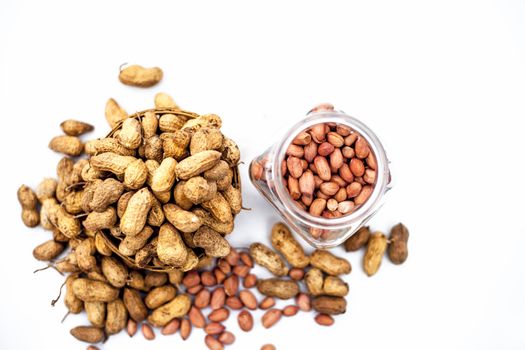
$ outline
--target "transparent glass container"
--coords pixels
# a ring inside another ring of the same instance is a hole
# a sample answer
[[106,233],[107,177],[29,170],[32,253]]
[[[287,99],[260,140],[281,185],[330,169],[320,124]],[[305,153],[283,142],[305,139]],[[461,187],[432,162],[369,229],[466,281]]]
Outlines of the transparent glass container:
[[[357,119],[348,115],[341,111],[335,111],[331,105],[313,108],[305,118],[291,128],[280,141],[268,149],[261,155],[252,160],[250,167],[250,179],[259,192],[263,195],[282,217],[285,223],[311,245],[317,248],[330,248],[341,244],[367,222],[380,208],[384,202],[386,193],[392,188],[389,164],[385,151],[379,139],[367,126]],[[287,148],[298,134],[312,126],[321,123],[335,123],[345,125],[351,128],[366,140],[376,160],[376,178],[373,190],[368,200],[347,215],[335,218],[327,218],[320,216],[313,216],[307,211],[297,205],[288,192],[284,183],[283,173],[281,165],[286,155]]]

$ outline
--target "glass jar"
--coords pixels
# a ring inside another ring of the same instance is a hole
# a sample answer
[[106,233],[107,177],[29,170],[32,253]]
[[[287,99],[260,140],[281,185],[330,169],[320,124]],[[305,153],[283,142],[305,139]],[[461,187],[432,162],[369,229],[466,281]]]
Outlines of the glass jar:
[[[257,189],[281,215],[287,225],[311,245],[317,248],[330,248],[339,245],[354,233],[370,219],[384,203],[385,195],[391,188],[391,178],[388,160],[384,149],[378,138],[365,124],[341,111],[335,111],[331,105],[321,105],[308,112],[307,117],[292,127],[281,140],[250,162],[250,179]],[[339,125],[346,125],[368,142],[370,150],[375,157],[376,163],[376,175],[374,187],[368,199],[349,214],[340,217],[330,218],[312,215],[306,210],[297,205],[288,192],[284,181],[282,163],[285,158],[288,147],[300,132],[320,123],[335,123]]]

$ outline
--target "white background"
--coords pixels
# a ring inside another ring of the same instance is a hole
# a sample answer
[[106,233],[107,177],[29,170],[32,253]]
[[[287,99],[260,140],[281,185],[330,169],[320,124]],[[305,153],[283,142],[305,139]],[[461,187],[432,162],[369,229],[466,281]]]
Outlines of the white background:
[[[257,328],[249,334],[241,334],[233,318],[226,324],[238,337],[233,349],[257,349],[268,341],[282,349],[525,349],[525,210],[524,199],[525,37],[525,1],[324,1],[317,6],[308,2],[158,1],[0,1],[0,96],[2,164],[0,194],[2,210],[0,269],[0,349],[82,349],[86,347],[67,334],[70,327],[87,322],[83,316],[73,316],[60,323],[65,311],[62,301],[54,308],[49,304],[64,279],[51,269],[34,275],[31,271],[44,265],[31,258],[32,247],[50,238],[50,233],[22,226],[15,190],[22,183],[34,186],[45,176],[53,176],[58,156],[46,148],[50,138],[59,133],[58,123],[67,118],[77,118],[97,125],[90,138],[107,133],[103,112],[106,99],[113,96],[130,112],[151,107],[154,94],[162,90],[172,94],[182,107],[202,113],[215,112],[224,118],[224,132],[239,143],[246,163],[271,145],[315,103],[328,101],[368,124],[381,137],[394,166],[396,186],[381,212],[372,220],[372,228],[386,230],[401,220],[410,228],[410,257],[403,266],[394,266],[386,259],[377,275],[368,279],[361,269],[361,253],[347,254],[354,271],[346,278],[351,287],[347,314],[337,317],[334,327],[322,328],[313,323],[313,313],[281,321],[274,329],[263,330],[257,314]],[[237,246],[267,240],[269,228],[279,218],[248,181],[246,164],[242,169],[245,206],[253,209],[238,216],[237,227],[230,240]],[[203,349],[203,333],[199,330],[184,344],[178,336],[161,337],[148,344],[139,334],[131,340],[123,333],[110,339],[102,349]],[[141,89],[123,86],[117,81],[118,66],[125,62],[162,66],[166,78],[155,88]]]

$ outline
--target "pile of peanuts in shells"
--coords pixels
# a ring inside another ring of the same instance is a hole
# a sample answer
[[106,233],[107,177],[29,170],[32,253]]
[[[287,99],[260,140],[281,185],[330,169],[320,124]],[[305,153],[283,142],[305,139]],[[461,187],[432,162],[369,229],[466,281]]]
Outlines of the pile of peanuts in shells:
[[[239,147],[219,131],[223,121],[215,115],[156,114],[155,110],[179,110],[172,97],[164,93],[155,95],[155,108],[141,118],[132,118],[111,98],[106,105],[106,118],[114,132],[107,137],[82,143],[80,136],[94,129],[90,124],[69,119],[60,125],[65,135],[53,138],[49,145],[50,149],[67,155],[57,164],[57,179],[46,178],[34,190],[23,184],[17,193],[22,209],[22,220],[27,227],[41,226],[52,233],[52,238],[33,249],[33,256],[62,274],[67,274],[63,299],[69,314],[86,313],[90,324],[73,327],[70,332],[76,339],[92,344],[103,342],[110,336],[125,330],[131,338],[140,330],[146,340],[154,340],[156,327],[166,336],[178,333],[183,340],[189,339],[193,328],[202,328],[205,334],[204,342],[210,350],[219,350],[235,342],[235,335],[222,324],[235,310],[240,331],[249,332],[254,328],[253,310],[265,310],[260,322],[264,328],[273,327],[282,318],[313,310],[317,313],[314,320],[321,326],[334,324],[334,316],[345,312],[348,286],[339,276],[351,272],[350,262],[324,250],[316,250],[308,256],[286,226],[280,222],[273,227],[270,238],[273,249],[261,243],[254,243],[245,249],[233,249],[224,237],[233,231],[234,218],[242,209],[241,190],[233,181],[233,171],[240,159]],[[389,238],[379,232],[372,233],[366,226],[344,243],[347,252],[367,247],[363,263],[368,275],[376,274],[386,250],[393,263],[400,264],[407,259],[408,230],[401,223],[393,228]],[[162,70],[133,65],[121,70],[119,78],[124,84],[141,87],[153,86],[163,78]],[[264,267],[276,277],[261,280],[251,271],[255,264]],[[295,300],[282,309],[276,308],[276,299]],[[252,291],[254,287],[264,296],[260,301]],[[261,349],[276,349],[273,344],[264,344]],[[310,205],[322,196],[308,191],[315,198]],[[89,345],[88,350],[99,349],[94,345]]]

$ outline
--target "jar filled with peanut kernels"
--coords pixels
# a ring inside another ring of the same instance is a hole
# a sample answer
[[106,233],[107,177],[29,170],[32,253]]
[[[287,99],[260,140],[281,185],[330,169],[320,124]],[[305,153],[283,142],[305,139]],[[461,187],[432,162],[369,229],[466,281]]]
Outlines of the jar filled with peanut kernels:
[[391,188],[391,178],[388,159],[381,143],[375,134],[365,125],[357,119],[335,110],[331,104],[322,104],[308,112],[307,117],[292,127],[280,141],[250,163],[250,178],[257,189],[272,205],[290,227],[312,246],[319,248],[330,248],[340,244],[354,233],[370,219],[382,205],[386,194]]

